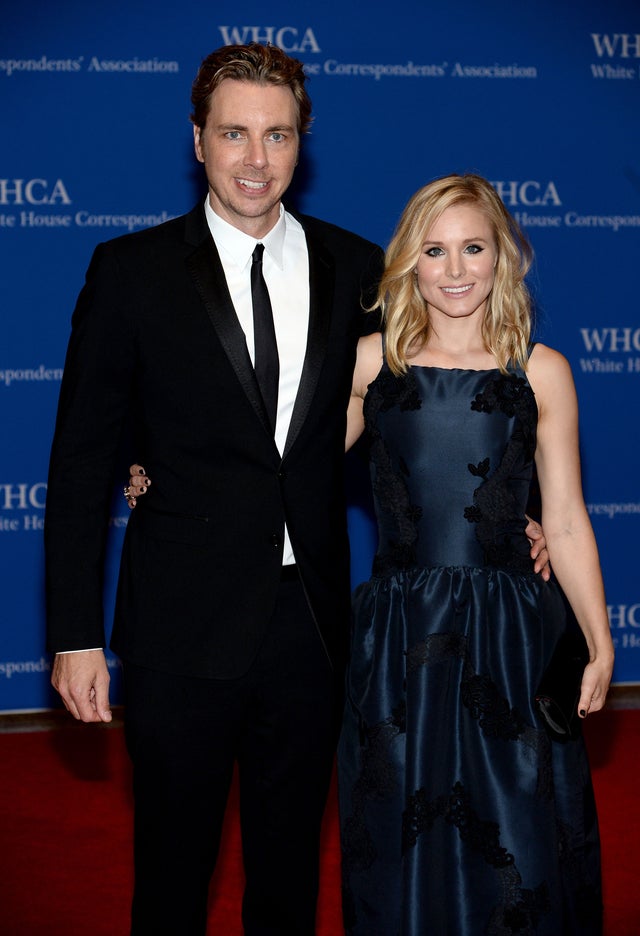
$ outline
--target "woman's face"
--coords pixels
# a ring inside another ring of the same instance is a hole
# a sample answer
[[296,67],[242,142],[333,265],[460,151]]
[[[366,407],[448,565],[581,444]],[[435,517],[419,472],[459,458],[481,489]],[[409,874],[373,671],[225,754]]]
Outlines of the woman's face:
[[476,314],[481,318],[484,314],[487,299],[493,287],[495,270],[498,254],[492,226],[482,210],[471,204],[462,204],[447,208],[427,233],[416,268],[418,287],[427,304],[430,318],[435,322],[440,315],[450,318],[464,318]]

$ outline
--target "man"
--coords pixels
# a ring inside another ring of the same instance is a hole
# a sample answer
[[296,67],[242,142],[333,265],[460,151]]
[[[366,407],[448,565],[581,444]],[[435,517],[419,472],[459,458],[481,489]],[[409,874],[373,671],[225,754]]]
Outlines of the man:
[[[314,927],[319,855],[318,840],[339,721],[349,610],[348,550],[343,485],[345,417],[365,300],[381,269],[382,253],[375,245],[329,224],[285,212],[280,202],[292,177],[311,112],[302,65],[275,48],[253,45],[223,47],[203,61],[192,92],[195,153],[208,175],[208,199],[189,214],[161,226],[103,244],[96,249],[74,314],[51,459],[46,522],[49,648],[55,654],[52,680],[72,714],[83,721],[110,721],[100,586],[109,501],[122,426],[132,412],[137,452],[153,477],[153,489],[131,519],[124,542],[112,645],[123,661],[126,735],[135,774],[135,881],[132,933],[205,934],[207,898],[234,761],[238,761],[246,883],[243,918],[246,934],[312,934]],[[257,243],[265,243],[263,266],[277,335],[279,378],[275,433],[256,379],[251,284],[252,255]]]
[[[340,714],[349,611],[348,549],[343,484],[344,427],[357,339],[383,262],[376,245],[322,221],[285,212],[280,201],[290,183],[311,112],[302,65],[275,48],[253,45],[222,47],[203,61],[192,90],[195,153],[208,175],[208,199],[181,219],[98,246],[74,314],[51,460],[46,521],[49,648],[55,655],[52,680],[73,716],[87,722],[110,721],[101,603],[102,564],[111,490],[120,436],[128,414],[133,413],[136,452],[153,478],[153,486],[131,518],[124,542],[112,645],[123,661],[126,737],[134,768],[136,878],[132,914],[132,934],[205,934],[208,884],[214,867],[233,765],[238,762],[246,887],[242,918],[246,934],[313,934],[322,818]],[[278,358],[262,359],[270,338],[260,315],[267,305],[273,314]]]

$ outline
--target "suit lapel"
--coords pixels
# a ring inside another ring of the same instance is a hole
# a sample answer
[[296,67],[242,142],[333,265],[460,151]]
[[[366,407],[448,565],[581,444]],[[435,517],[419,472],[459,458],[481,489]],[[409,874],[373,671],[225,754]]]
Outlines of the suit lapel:
[[326,354],[333,304],[334,280],[334,264],[332,256],[318,240],[306,233],[309,259],[310,301],[307,347],[300,381],[283,454],[283,458],[287,455],[295,441],[307,417],[317,385]]
[[[199,205],[186,217],[186,241],[196,248],[186,259],[187,267],[222,346],[250,402],[268,434],[272,434],[247,347],[245,335],[240,325],[229,291],[219,255],[207,224],[203,208]],[[310,299],[308,337],[301,378],[286,441],[283,457],[290,451],[307,417],[326,355],[333,305],[334,281],[335,274],[333,257],[319,240],[306,232],[309,261]]]
[[244,332],[239,322],[229,291],[219,255],[207,224],[203,209],[197,207],[187,216],[186,241],[195,245],[195,250],[186,258],[186,264],[221,344],[248,398],[268,433],[272,433],[248,351]]

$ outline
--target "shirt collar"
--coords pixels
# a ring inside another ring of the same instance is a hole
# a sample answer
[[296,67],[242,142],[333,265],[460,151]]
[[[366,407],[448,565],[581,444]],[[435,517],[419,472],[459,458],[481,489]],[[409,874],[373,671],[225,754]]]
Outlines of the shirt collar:
[[283,259],[285,236],[288,216],[282,204],[280,204],[280,211],[278,220],[274,226],[264,237],[257,239],[246,234],[223,219],[213,210],[207,196],[205,203],[205,213],[208,225],[216,244],[241,269],[248,265],[257,243],[263,243],[267,254],[277,264],[279,268],[283,270],[284,263]]

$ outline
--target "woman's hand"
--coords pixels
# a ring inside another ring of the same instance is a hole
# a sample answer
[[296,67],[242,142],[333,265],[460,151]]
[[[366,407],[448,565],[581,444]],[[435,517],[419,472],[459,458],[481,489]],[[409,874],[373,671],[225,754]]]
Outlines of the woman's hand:
[[137,503],[137,498],[145,494],[151,483],[150,479],[146,474],[144,468],[136,463],[129,468],[130,473],[129,484],[125,487],[123,492],[129,508],[134,509]]
[[603,652],[590,662],[585,668],[582,680],[580,697],[578,705],[578,713],[581,718],[585,718],[589,714],[601,710],[605,703],[612,675],[614,660],[613,649],[605,648]]

